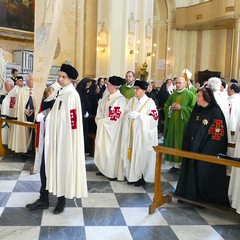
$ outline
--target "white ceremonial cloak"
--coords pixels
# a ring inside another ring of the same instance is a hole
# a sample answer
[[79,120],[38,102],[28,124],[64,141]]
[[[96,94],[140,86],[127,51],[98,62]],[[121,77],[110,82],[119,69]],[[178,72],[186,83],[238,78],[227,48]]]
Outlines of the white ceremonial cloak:
[[[39,122],[38,125],[38,136],[35,137],[39,139],[36,139],[36,144],[38,140],[38,145],[36,149],[36,151],[34,163],[34,168],[33,172],[35,173],[39,173],[40,171],[42,161],[43,157],[43,153],[45,142],[45,122]],[[56,99],[57,93],[60,89],[62,87],[58,84],[57,80],[56,82],[51,85],[51,86],[54,90],[51,94],[51,95],[47,97],[44,101],[45,102],[50,102]],[[41,111],[45,117],[47,116],[50,111],[50,108],[48,108],[43,111]],[[42,107],[41,108],[42,110]]]
[[122,128],[122,121],[126,103],[125,97],[118,90],[114,94],[108,95],[110,94],[105,95],[99,104],[95,120],[97,125],[97,130],[95,142],[95,146],[94,161],[100,172],[104,174],[107,177],[112,178],[116,178],[121,181],[124,180],[123,167],[120,155],[121,134]]
[[46,177],[47,181],[46,185],[46,189],[58,197],[63,196],[70,199],[75,198],[87,197],[87,185],[85,161],[83,133],[82,116],[82,112],[79,94],[77,92],[73,85],[71,84],[59,90],[59,94],[53,106],[46,119],[45,126],[45,155]]
[[228,123],[229,117],[229,109],[228,100],[225,94],[224,94],[220,91],[215,91],[214,94],[215,99],[222,111],[224,115],[226,122],[227,123]]
[[[240,213],[240,168],[233,167],[232,166],[230,179],[228,193],[230,203],[232,207],[232,208],[236,209],[236,211],[239,215]],[[234,153],[234,156],[239,158],[240,154],[240,125],[239,123],[237,128],[236,135],[236,145]]]
[[[146,182],[154,182],[156,157],[156,154],[152,146],[158,146],[158,135],[157,131],[158,119],[158,112],[155,103],[145,95],[139,100],[135,97],[129,100],[128,104],[127,104],[123,123],[122,140],[122,145],[121,158],[123,162],[124,168],[124,174],[129,182],[133,182],[137,181],[143,177]],[[141,108],[140,117],[134,120],[132,131],[132,157],[130,161],[128,158],[128,152],[130,140],[130,125],[131,121],[128,117],[129,111],[139,111]],[[145,103],[145,105],[142,109],[142,107]],[[134,100],[134,104],[132,104]]]
[[[13,124],[11,128],[10,136],[8,146],[8,148],[17,153],[26,153],[28,150],[31,136],[30,135],[30,128],[14,124]],[[26,122],[27,120],[25,113],[26,105],[29,99],[30,94],[32,97],[34,107],[35,109],[35,103],[33,94],[33,90],[26,86],[25,86],[21,88],[20,88],[18,93],[17,96],[14,111],[14,117],[17,117],[18,122],[19,121]]]
[[[229,118],[227,123],[228,137],[228,142],[231,143],[235,143],[236,136],[231,134],[231,132],[235,132],[235,134],[237,134],[236,129],[237,131],[237,125],[240,118],[240,96],[237,92],[237,94],[234,94],[228,97],[229,107]],[[234,148],[228,148],[228,155],[233,156],[234,152]]]
[[[18,93],[19,87],[17,86],[15,86],[12,90],[8,92],[4,99],[3,99],[1,111],[1,115],[4,116],[13,117],[14,113],[14,110],[16,101],[16,97]],[[11,124],[2,123],[2,144],[8,144],[8,143],[10,136],[10,132]]]

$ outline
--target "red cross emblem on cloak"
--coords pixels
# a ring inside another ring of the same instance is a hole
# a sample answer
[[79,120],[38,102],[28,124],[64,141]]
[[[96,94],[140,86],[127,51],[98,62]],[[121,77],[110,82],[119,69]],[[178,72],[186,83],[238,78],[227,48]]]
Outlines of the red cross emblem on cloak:
[[149,115],[153,117],[153,119],[157,121],[158,119],[158,114],[156,110],[151,110],[150,114]]
[[219,141],[222,139],[220,138],[224,136],[224,127],[223,122],[224,121],[215,119],[213,123],[210,127],[208,131],[208,133],[212,135],[212,139],[214,140],[218,140]]
[[118,106],[115,107],[109,111],[108,117],[109,117],[111,121],[116,121],[120,118],[121,114],[120,107],[116,107]]
[[15,104],[16,100],[16,98],[14,97],[10,97],[10,101],[9,108],[13,108]]
[[70,117],[71,125],[71,129],[77,129],[77,118],[76,109],[71,109],[70,112]]

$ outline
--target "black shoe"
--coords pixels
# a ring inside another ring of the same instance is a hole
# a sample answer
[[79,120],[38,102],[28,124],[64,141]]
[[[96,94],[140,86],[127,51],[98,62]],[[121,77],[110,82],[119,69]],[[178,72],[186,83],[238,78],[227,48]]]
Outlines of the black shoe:
[[181,203],[185,203],[185,201],[179,199],[178,198],[177,203],[183,204]]
[[95,173],[97,174],[95,175],[99,176],[103,176],[103,174],[99,171]]
[[59,214],[63,212],[65,207],[66,202],[65,201],[61,201],[60,203],[59,201],[53,211],[53,214]]
[[145,181],[142,177],[141,179],[140,179],[136,182],[134,186],[137,187],[145,185],[146,182]]
[[117,178],[108,178],[109,181],[117,181]]
[[129,185],[133,185],[137,183],[135,182],[129,182],[128,180],[127,184]]
[[180,169],[173,167],[171,168],[170,168],[168,172],[171,173],[178,173],[176,172]]
[[48,209],[49,207],[49,203],[41,200],[39,199],[34,202],[35,203],[28,204],[24,207],[28,208],[30,210],[35,210]]

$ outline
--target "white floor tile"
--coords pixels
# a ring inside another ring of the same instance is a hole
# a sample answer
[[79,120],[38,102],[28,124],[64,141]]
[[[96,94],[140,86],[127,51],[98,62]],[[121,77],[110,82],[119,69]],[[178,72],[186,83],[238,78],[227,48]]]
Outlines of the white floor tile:
[[2,213],[4,209],[5,208],[0,207],[0,218]]
[[108,208],[106,207],[110,208],[119,207],[119,205],[115,196],[113,193],[89,193],[87,198],[83,198],[82,201],[82,206],[85,207],[90,207],[99,208],[103,207]]
[[175,189],[176,189],[177,183],[177,181],[169,181],[169,182],[174,188]]
[[153,214],[149,215],[148,210],[148,208],[121,208],[122,213],[128,226],[159,226],[168,225],[166,221],[163,217],[159,211],[157,211]]
[[145,193],[145,190],[141,187],[136,187],[133,185],[128,185],[126,181],[122,182],[115,181],[111,181],[110,183],[114,192],[117,193]]
[[162,165],[161,166],[162,172],[168,172],[168,170],[173,166],[168,165],[170,164],[165,164],[163,160],[162,161]]
[[25,181],[40,181],[40,175],[39,173],[30,175],[30,172],[28,171],[22,171],[18,179],[18,180]]
[[27,227],[23,226],[19,227],[15,226],[10,226],[2,227],[1,225],[0,230],[0,235],[2,240],[11,240],[28,239],[37,240],[39,236],[40,231],[40,227],[38,225],[37,227],[25,226]]
[[39,193],[35,192],[24,193],[20,192],[12,192],[10,196],[8,201],[6,205],[6,207],[25,207],[25,205],[33,202],[39,198]]
[[239,214],[231,213],[220,211],[208,209],[200,209],[196,208],[196,209],[203,218],[211,225],[229,225],[240,224],[240,218]]
[[43,211],[42,223],[40,224],[43,226],[84,226],[83,213],[82,208],[77,208],[73,207],[69,208],[66,207],[63,212],[63,213],[56,215],[53,214],[53,209],[55,208],[50,208]]
[[0,165],[0,171],[22,171],[23,167],[24,167],[25,163],[16,163],[2,162]]
[[121,227],[116,226],[112,227],[91,227],[87,226],[86,228],[85,226],[86,237],[87,239],[92,240],[96,239],[99,240],[105,240],[107,239],[112,240],[132,240],[132,238],[130,233],[128,227],[119,226]]
[[172,229],[178,238],[180,240],[224,240],[211,226],[203,225],[190,225],[186,226],[180,225],[182,226],[171,226]]
[[12,180],[0,180],[0,192],[12,192],[17,182],[18,181]]

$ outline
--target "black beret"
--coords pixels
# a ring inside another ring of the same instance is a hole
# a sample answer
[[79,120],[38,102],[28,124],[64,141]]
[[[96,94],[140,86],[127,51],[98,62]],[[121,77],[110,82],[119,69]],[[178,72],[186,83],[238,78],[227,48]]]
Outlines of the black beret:
[[18,76],[14,79],[16,80],[20,80],[18,79],[23,80],[23,77],[22,76]]
[[235,79],[231,79],[230,82],[233,83],[237,83],[239,82]]
[[111,76],[109,79],[109,81],[112,85],[117,86],[123,85],[123,79],[121,77],[115,76]]
[[148,87],[148,83],[145,81],[136,80],[134,84],[134,86],[137,86],[143,90],[146,90]]
[[78,72],[75,68],[68,64],[62,64],[60,70],[60,71],[65,72],[68,76],[70,78],[74,80],[77,79],[78,75]]

